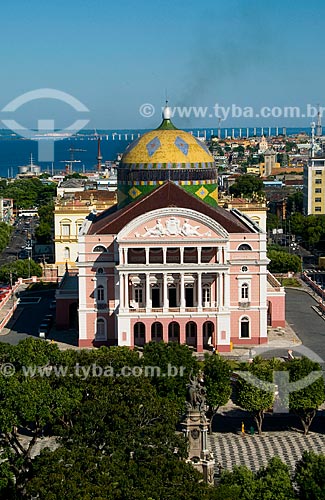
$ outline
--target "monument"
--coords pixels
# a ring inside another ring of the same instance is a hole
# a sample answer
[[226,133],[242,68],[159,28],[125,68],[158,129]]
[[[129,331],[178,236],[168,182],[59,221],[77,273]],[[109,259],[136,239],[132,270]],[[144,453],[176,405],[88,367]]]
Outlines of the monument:
[[191,375],[187,389],[187,399],[186,403],[187,409],[184,422],[182,423],[184,435],[187,437],[189,443],[188,456],[187,461],[192,464],[195,469],[202,473],[204,481],[210,484],[214,484],[214,469],[215,461],[212,453],[208,448],[208,444],[207,439],[209,424],[205,414],[206,393],[206,389],[203,384],[203,379],[200,375],[196,376]]

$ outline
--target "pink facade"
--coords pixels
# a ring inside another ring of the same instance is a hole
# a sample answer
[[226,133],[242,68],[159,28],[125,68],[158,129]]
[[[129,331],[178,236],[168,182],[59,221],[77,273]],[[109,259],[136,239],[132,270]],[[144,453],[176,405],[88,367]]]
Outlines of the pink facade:
[[141,346],[150,341],[174,341],[188,344],[198,351],[215,347],[221,352],[230,350],[232,345],[255,345],[267,342],[267,329],[268,321],[274,326],[284,326],[284,292],[267,272],[266,235],[239,212],[210,207],[192,197],[174,184],[166,183],[140,201],[132,204],[125,209],[104,213],[88,224],[79,240],[79,345],[85,347],[104,344],[109,345]]

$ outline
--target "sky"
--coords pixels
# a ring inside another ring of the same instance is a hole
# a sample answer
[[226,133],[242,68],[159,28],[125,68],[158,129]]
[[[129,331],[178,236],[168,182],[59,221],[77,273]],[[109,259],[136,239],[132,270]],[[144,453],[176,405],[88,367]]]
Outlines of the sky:
[[[157,127],[161,120],[161,109],[167,96],[174,113],[173,121],[180,128],[202,127],[217,128],[220,120],[221,127],[286,126],[308,126],[312,120],[313,109],[306,106],[325,106],[325,71],[323,41],[325,26],[325,2],[321,0],[275,0],[268,2],[249,0],[123,0],[59,0],[53,1],[17,0],[1,4],[0,53],[0,110],[14,99],[28,92],[46,88],[69,94],[82,103],[90,112],[77,111],[66,101],[48,98],[28,100],[14,112],[0,111],[0,120],[13,118],[24,126],[36,128],[40,119],[53,119],[57,129],[67,127],[77,119],[90,120],[86,128],[107,129],[145,129]],[[300,106],[300,114],[311,115],[300,118],[286,117],[284,107]],[[257,116],[264,107],[270,108],[271,116]],[[202,114],[192,107],[203,107]]]

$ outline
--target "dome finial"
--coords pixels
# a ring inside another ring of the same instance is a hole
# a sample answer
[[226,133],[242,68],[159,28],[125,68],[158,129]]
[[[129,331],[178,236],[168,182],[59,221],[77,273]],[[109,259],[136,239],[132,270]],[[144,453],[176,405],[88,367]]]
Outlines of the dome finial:
[[165,105],[165,106],[163,110],[162,116],[163,120],[170,120],[171,118],[171,109],[168,105],[168,101],[166,98]]

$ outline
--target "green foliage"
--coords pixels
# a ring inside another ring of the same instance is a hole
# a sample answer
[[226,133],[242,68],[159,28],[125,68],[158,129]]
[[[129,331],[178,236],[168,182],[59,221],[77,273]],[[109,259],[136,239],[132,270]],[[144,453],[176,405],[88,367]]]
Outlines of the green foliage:
[[[297,383],[297,390],[290,393],[289,400],[289,404],[290,410],[294,412],[299,416],[304,429],[304,435],[308,433],[311,424],[318,408],[324,402],[325,396],[324,381],[320,364],[304,357],[300,359],[295,359],[291,361],[286,366],[289,372],[290,378],[290,383],[295,382]],[[310,382],[306,383],[309,380],[304,378],[310,376]]]
[[13,282],[20,278],[28,278],[31,276],[35,276],[42,277],[42,269],[40,265],[36,263],[33,259],[27,259],[25,260],[18,260],[13,262],[9,264],[6,264],[0,267],[0,281],[9,283],[10,279],[11,274]]
[[36,228],[35,232],[35,236],[39,244],[44,244],[51,243],[52,239],[52,225],[49,223],[41,220],[38,227]]
[[157,455],[154,451],[145,456],[135,454],[131,457],[114,454],[109,455],[80,448],[71,450],[61,448],[51,453],[45,452],[35,460],[33,467],[32,478],[27,487],[28,498],[36,497],[41,500],[58,499],[73,500],[78,499],[117,500],[210,500],[210,488],[199,482],[199,474],[189,465],[180,460],[174,455]]
[[229,189],[230,193],[237,197],[241,196],[250,198],[257,194],[258,195],[262,194],[264,191],[263,181],[259,178],[253,175],[246,174],[241,175]]
[[[190,373],[197,373],[199,369],[199,365],[187,345],[182,345],[177,343],[151,342],[144,346],[142,362],[144,366],[155,367],[159,367],[161,374],[167,374],[167,376],[153,376],[151,380],[156,388],[159,395],[178,400],[182,406],[186,398],[186,387],[188,383]],[[172,375],[172,367],[174,371]],[[170,370],[170,376],[168,376]]]
[[314,215],[304,216],[300,213],[296,212],[290,216],[290,221],[291,231],[293,234],[301,236],[304,242],[311,247],[315,246],[321,240],[325,238],[325,215]]
[[[224,488],[227,487],[233,492],[233,499],[240,500],[293,500],[296,498],[290,478],[289,468],[277,457],[273,457],[267,467],[263,467],[255,474],[245,467],[234,467],[233,472],[226,471],[221,475],[220,486]],[[226,497],[227,499],[227,490],[225,490]]]
[[299,281],[295,278],[280,278],[279,281],[280,281],[282,286],[287,287],[300,287],[302,286],[300,281]]
[[69,174],[64,177],[64,181],[68,180],[69,179],[87,179],[87,176],[81,174],[77,172],[72,173],[74,174]]
[[8,244],[11,236],[12,231],[12,227],[9,225],[3,222],[0,222],[0,251],[1,253]]
[[279,217],[274,214],[270,212],[268,212],[267,215],[267,229],[270,230],[275,229],[279,227],[279,221],[280,223]]
[[267,255],[271,262],[268,265],[268,269],[273,273],[285,273],[290,271],[293,272],[297,272],[301,270],[301,260],[299,256],[287,253],[286,251],[269,250]]
[[292,194],[288,196],[286,204],[287,209],[287,213],[291,214],[300,213],[302,214],[303,210],[303,193],[301,190],[297,190]]
[[258,357],[254,359],[253,363],[247,364],[249,363],[242,364],[239,371],[240,377],[237,383],[237,388],[238,392],[237,396],[239,405],[243,408],[251,413],[256,423],[260,435],[262,431],[262,425],[265,411],[272,408],[274,399],[273,372],[274,368],[274,364],[273,360],[263,360]]
[[207,403],[209,407],[208,416],[210,419],[210,430],[211,432],[214,417],[220,406],[227,404],[231,394],[231,385],[230,376],[231,372],[229,363],[218,355],[206,355],[204,362],[204,381],[207,392]]
[[325,455],[316,455],[316,453],[304,451],[301,460],[296,465],[294,480],[297,484],[299,489],[299,498],[306,500],[325,500]]
[[31,179],[19,179],[9,183],[4,187],[0,191],[2,197],[13,198],[14,202],[17,207],[27,209],[35,206],[39,207],[48,203],[52,200],[55,195],[56,189],[56,183],[44,184],[37,178],[33,178]]

